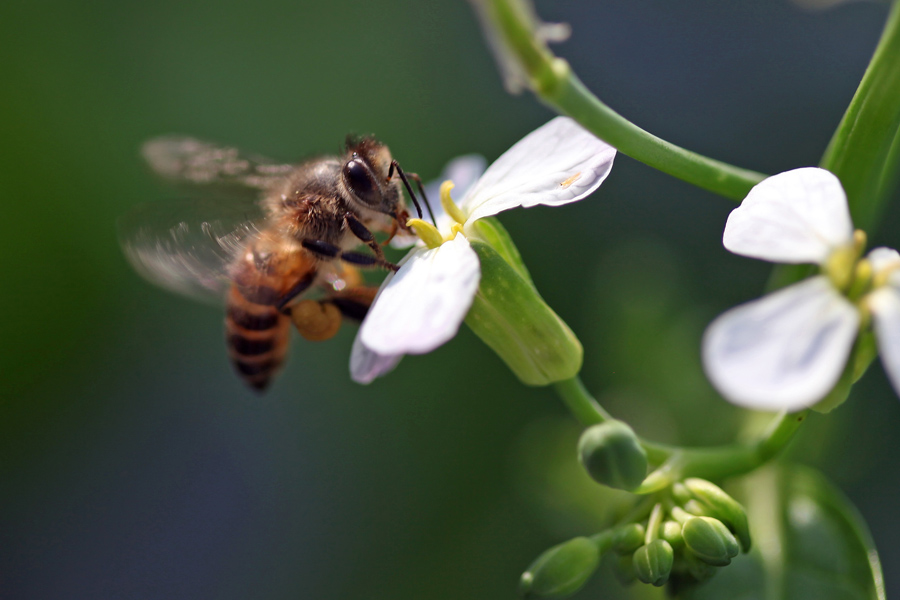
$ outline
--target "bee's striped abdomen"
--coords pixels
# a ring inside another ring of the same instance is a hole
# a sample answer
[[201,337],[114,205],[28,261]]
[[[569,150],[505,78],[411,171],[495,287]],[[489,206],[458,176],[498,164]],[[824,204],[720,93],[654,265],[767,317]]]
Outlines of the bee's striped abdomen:
[[283,314],[274,306],[274,302],[263,304],[252,301],[245,296],[245,292],[236,285],[231,288],[228,298],[226,318],[226,337],[230,358],[237,373],[250,386],[261,391],[265,389],[282,364],[286,356],[289,339],[290,317]]

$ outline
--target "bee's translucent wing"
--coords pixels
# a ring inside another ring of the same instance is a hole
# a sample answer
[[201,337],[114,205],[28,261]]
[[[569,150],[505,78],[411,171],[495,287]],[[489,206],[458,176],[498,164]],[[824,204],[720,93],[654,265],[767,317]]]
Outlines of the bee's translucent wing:
[[293,169],[293,165],[279,164],[263,157],[244,155],[237,149],[183,136],[163,136],[147,141],[142,148],[142,155],[154,171],[165,178],[178,182],[194,184],[214,184],[235,185],[259,189],[265,189],[281,179]]
[[257,235],[265,216],[257,202],[234,198],[228,198],[214,201],[207,199],[147,203],[135,207],[118,222],[119,239],[125,255],[133,267],[146,279],[166,289],[202,301],[221,303],[230,284],[228,270],[235,256],[246,244],[248,240]]

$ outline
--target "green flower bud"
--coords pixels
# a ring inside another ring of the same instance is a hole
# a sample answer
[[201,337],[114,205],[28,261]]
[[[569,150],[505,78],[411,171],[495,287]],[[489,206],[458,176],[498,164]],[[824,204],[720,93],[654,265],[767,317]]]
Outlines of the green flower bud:
[[479,258],[481,267],[481,277],[479,288],[465,321],[477,336],[490,347],[525,384],[539,386],[572,378],[579,372],[582,364],[583,350],[579,340],[562,320],[544,301],[528,279],[524,278],[519,270],[510,265],[493,247],[483,242],[469,240]]
[[666,541],[672,546],[674,550],[678,550],[684,543],[682,535],[682,527],[680,523],[670,520],[663,523],[660,529],[660,537]]
[[[743,552],[748,552],[751,546],[751,538],[747,516],[743,506],[717,486],[703,479],[691,478],[684,481],[684,485],[707,510],[703,511],[707,516],[715,517],[721,521],[737,536]],[[690,510],[686,507],[689,512],[695,512]]]
[[594,480],[606,486],[630,491],[636,489],[646,477],[648,466],[647,456],[632,429],[622,421],[609,421],[589,427],[582,433],[579,443],[579,456],[582,464]]
[[637,523],[633,523],[622,527],[617,530],[613,539],[612,548],[617,554],[630,555],[644,544],[645,532],[643,525]]
[[730,564],[732,558],[739,554],[739,546],[735,537],[721,521],[710,517],[693,517],[686,520],[682,526],[682,535],[687,548],[701,560],[706,563],[715,566],[724,566]]
[[701,582],[710,578],[714,573],[714,567],[701,560],[695,555],[690,552],[684,552],[680,558],[681,568],[695,580]]
[[656,586],[661,586],[668,580],[674,561],[674,552],[669,543],[661,539],[657,539],[649,544],[641,547],[633,554],[633,565],[637,576],[642,582]]
[[687,502],[692,498],[690,491],[686,488],[684,484],[680,482],[675,482],[672,486],[671,490],[674,498],[678,504],[683,505]]
[[527,598],[564,598],[578,591],[598,567],[600,556],[597,545],[587,537],[577,537],[547,550],[536,559],[521,576],[519,589],[522,595]]

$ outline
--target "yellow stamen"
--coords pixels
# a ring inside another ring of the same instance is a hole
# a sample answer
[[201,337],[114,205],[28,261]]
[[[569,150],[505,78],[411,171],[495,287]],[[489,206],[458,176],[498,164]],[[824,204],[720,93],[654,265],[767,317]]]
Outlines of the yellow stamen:
[[873,288],[877,289],[885,285],[889,282],[892,273],[900,268],[900,264],[896,263],[893,263],[881,269],[874,275],[873,282]]
[[873,270],[870,261],[866,259],[862,259],[857,264],[854,270],[852,281],[847,291],[847,295],[851,300],[855,300],[861,297],[871,289],[871,285],[873,281]]
[[834,250],[828,257],[822,268],[835,286],[842,291],[846,291],[852,281],[858,255],[857,251],[854,245],[841,247]]
[[451,233],[449,239],[454,239],[457,233],[464,233],[464,225],[460,223],[454,223],[451,228]]
[[465,223],[466,217],[462,211],[454,202],[451,197],[450,192],[455,186],[453,182],[449,180],[442,182],[440,189],[440,193],[441,203],[446,213],[458,223]]
[[862,230],[858,229],[853,232],[853,244],[858,256],[861,256],[865,249],[867,244],[867,234]]
[[417,236],[430,248],[436,248],[440,246],[444,240],[440,233],[432,224],[417,218],[412,218],[407,221],[407,226],[414,229]]

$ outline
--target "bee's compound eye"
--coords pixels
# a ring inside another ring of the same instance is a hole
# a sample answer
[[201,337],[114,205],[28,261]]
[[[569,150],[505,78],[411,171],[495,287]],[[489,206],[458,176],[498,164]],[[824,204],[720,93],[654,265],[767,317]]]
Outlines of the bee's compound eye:
[[374,205],[378,204],[380,199],[379,189],[369,168],[362,159],[354,158],[345,164],[343,170],[344,180],[353,193],[361,200],[367,204]]

